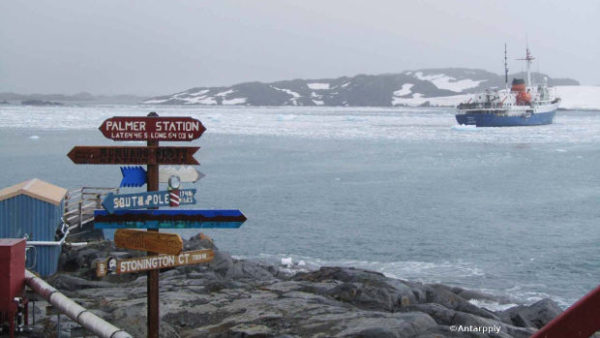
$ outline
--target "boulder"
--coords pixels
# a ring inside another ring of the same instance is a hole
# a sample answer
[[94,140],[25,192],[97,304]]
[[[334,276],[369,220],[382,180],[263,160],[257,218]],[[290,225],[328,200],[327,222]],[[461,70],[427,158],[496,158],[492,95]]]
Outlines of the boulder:
[[538,329],[542,327],[562,312],[562,310],[557,303],[550,299],[543,299],[531,305],[522,305],[511,308],[501,312],[499,312],[499,316],[504,321],[519,327],[537,328]]

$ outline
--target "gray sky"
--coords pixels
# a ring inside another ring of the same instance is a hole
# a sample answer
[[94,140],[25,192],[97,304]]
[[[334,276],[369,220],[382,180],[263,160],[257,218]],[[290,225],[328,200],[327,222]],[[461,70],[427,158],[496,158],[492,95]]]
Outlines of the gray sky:
[[[0,92],[10,91],[24,93],[73,93],[85,90],[95,94],[117,94],[122,93],[146,95],[167,94],[197,86],[229,85],[247,81],[271,81],[298,78],[325,78],[345,75],[391,73],[420,68],[443,67],[482,68],[499,74],[503,72],[503,43],[508,42],[509,55],[512,59],[523,55],[527,36],[533,54],[539,59],[533,68],[557,77],[572,77],[585,84],[600,85],[600,1],[512,1],[466,1],[450,0],[428,1],[273,0],[237,1],[114,1],[61,0],[11,1],[0,1]],[[510,61],[511,72],[524,69],[518,61]]]

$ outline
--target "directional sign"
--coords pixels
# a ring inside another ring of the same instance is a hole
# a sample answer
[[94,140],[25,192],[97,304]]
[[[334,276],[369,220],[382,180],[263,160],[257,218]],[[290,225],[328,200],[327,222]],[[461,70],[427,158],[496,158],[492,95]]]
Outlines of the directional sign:
[[182,252],[183,246],[183,242],[181,238],[178,234],[154,232],[150,232],[138,230],[126,229],[117,229],[114,235],[114,240],[115,246],[122,248],[154,252],[159,253],[176,255]]
[[118,210],[111,214],[104,210],[94,210],[94,226],[96,229],[107,228],[148,228],[152,229],[167,228],[239,228],[247,219],[240,210],[186,210],[170,209],[156,210],[148,209],[146,210]]
[[98,277],[102,277],[109,273],[121,274],[128,273],[132,273],[165,268],[187,265],[197,264],[210,262],[214,257],[214,251],[209,249],[190,251],[183,252],[178,255],[169,255],[147,256],[122,260],[118,260],[114,258],[110,258],[105,261],[101,261],[97,263],[97,268],[96,272]]
[[75,146],[67,155],[74,163],[79,164],[200,164],[194,159],[193,154],[201,147],[131,147],[109,146]]
[[199,138],[206,129],[199,120],[189,117],[143,117],[113,117],[105,120],[99,128],[104,136],[116,141],[156,140],[157,141],[191,141]]
[[146,184],[147,180],[147,174],[145,170],[140,166],[133,166],[129,167],[120,167],[123,176],[122,180],[119,187],[140,187]]
[[167,183],[169,178],[172,176],[177,176],[180,178],[180,182],[188,182],[192,183],[202,179],[205,175],[197,170],[191,166],[182,166],[178,167],[172,166],[159,167],[159,183]]
[[[144,192],[128,194],[120,194],[116,195],[112,193],[108,193],[102,203],[103,207],[111,214],[118,210],[138,209],[147,208],[151,208],[163,206],[169,206],[169,191],[152,191],[150,192]],[[195,197],[196,189],[180,189],[179,192],[180,200],[180,204],[187,205],[196,203]]]

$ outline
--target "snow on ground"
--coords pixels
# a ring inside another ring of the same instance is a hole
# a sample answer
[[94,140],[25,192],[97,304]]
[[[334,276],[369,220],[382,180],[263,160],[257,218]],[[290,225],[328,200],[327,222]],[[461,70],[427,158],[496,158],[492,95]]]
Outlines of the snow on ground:
[[218,104],[214,97],[210,97],[198,96],[200,97],[186,98],[185,101],[187,101],[183,104],[196,104],[210,105],[214,105]]
[[417,72],[413,74],[418,79],[432,82],[437,88],[442,89],[450,90],[459,93],[466,89],[477,87],[482,82],[486,80],[478,80],[478,81],[470,79],[457,80],[453,77],[443,74],[423,75],[423,72]]
[[225,98],[222,102],[223,105],[236,105],[245,104],[247,99],[248,98],[235,98],[227,100]]
[[194,93],[191,93],[188,95],[193,96],[200,96],[204,95],[210,91],[208,89],[204,89]]
[[441,97],[423,97],[423,95],[419,93],[414,93],[412,98],[406,98],[394,97],[392,100],[392,105],[397,105],[418,106],[423,104],[428,101],[431,106],[455,106],[462,102],[467,101],[473,94],[465,94],[449,96]]
[[151,99],[143,102],[145,104],[161,104],[167,101],[169,99]]
[[308,83],[307,85],[310,89],[315,90],[326,90],[330,89],[330,84],[328,83]]
[[228,91],[221,92],[214,95],[215,96],[223,96],[223,97],[235,92],[234,90],[226,90]]
[[411,83],[406,83],[404,84],[403,84],[401,89],[394,91],[393,94],[395,96],[402,96],[407,95],[411,93],[411,88],[415,85]]
[[301,95],[296,92],[293,91],[288,89],[279,88],[272,86],[271,86],[273,89],[284,92],[288,94],[293,96],[294,99],[296,99],[300,97]]
[[561,98],[560,108],[569,109],[592,109],[596,110],[600,109],[600,86],[556,86],[554,89],[557,96]]

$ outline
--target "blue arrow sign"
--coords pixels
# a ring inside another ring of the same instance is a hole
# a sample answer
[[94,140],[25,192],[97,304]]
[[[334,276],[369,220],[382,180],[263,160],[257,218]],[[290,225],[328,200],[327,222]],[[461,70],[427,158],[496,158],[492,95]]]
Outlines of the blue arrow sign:
[[149,228],[153,229],[166,228],[239,228],[247,219],[240,210],[178,210],[172,209],[166,210],[154,209],[147,209],[145,210],[117,210],[113,215],[104,210],[95,210],[94,215],[94,226],[96,229],[111,228]]
[[132,166],[128,167],[121,167],[121,171],[123,176],[123,178],[121,182],[120,187],[140,187],[146,184],[147,180],[146,171],[140,166]]
[[[153,191],[151,192],[146,192],[127,194],[122,194],[116,195],[112,193],[107,194],[102,203],[103,207],[111,214],[118,210],[149,208],[164,206],[169,206],[169,191]],[[195,197],[196,189],[179,189],[180,201],[180,205],[192,204],[196,203]]]

